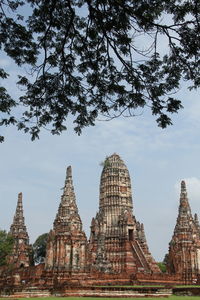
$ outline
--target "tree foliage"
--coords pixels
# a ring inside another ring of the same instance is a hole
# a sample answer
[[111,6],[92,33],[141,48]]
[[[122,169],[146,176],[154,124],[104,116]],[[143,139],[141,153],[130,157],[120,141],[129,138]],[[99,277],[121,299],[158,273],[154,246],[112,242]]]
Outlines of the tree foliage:
[[0,266],[2,266],[7,265],[7,261],[6,259],[7,257],[12,251],[14,241],[12,236],[4,230],[0,230]]
[[[200,0],[123,0],[14,0],[0,0],[0,41],[1,49],[19,66],[30,67],[29,71],[31,76],[19,76],[18,86],[24,91],[19,99],[13,99],[4,87],[0,87],[0,110],[3,116],[0,125],[6,125],[15,124],[18,128],[30,133],[33,140],[37,138],[42,127],[49,127],[53,134],[59,134],[66,129],[66,121],[69,116],[73,116],[74,128],[79,135],[85,126],[94,125],[97,118],[102,116],[108,119],[112,119],[121,115],[130,116],[137,114],[137,110],[149,107],[159,126],[163,128],[171,124],[170,113],[176,113],[182,107],[181,101],[174,96],[183,80],[189,81],[190,89],[200,87]],[[13,112],[13,108],[20,105],[23,109],[22,116],[17,119]],[[5,80],[8,76],[5,70],[0,69],[0,77]],[[30,12],[28,16],[22,13],[26,9]]]
[[40,263],[44,262],[44,261],[46,254],[46,248],[48,236],[48,233],[43,233],[45,234],[40,235],[36,240],[33,245],[33,252],[34,262],[36,263]]
[[167,270],[166,265],[164,262],[158,262],[157,264],[160,269],[162,273],[166,273]]
[[165,254],[163,261],[163,264],[167,265],[169,261],[169,254],[167,254],[169,253]]

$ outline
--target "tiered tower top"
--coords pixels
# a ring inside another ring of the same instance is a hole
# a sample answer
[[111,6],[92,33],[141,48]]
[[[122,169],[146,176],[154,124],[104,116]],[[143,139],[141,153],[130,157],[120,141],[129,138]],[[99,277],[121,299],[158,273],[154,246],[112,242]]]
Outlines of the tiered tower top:
[[132,209],[133,207],[132,203],[131,184],[130,176],[127,168],[125,164],[118,154],[114,153],[114,154],[106,158],[104,162],[100,183],[100,194],[99,213],[101,216],[106,218],[107,225],[117,225],[117,223],[121,214],[124,214],[125,211],[132,213]]
[[22,194],[23,193],[19,193],[18,196],[18,198],[16,210],[13,220],[13,222],[10,228],[10,232],[13,237],[16,238],[22,238],[26,240],[26,243],[28,243],[29,239],[27,231],[25,224],[25,222],[23,214]]
[[8,261],[9,263],[17,268],[22,266],[26,267],[30,265],[30,259],[29,255],[30,253],[29,242],[29,238],[25,224],[24,219],[23,212],[22,197],[22,193],[18,193],[18,198],[16,210],[13,221],[13,223],[10,228],[10,233],[14,239],[14,241],[13,248],[11,253],[8,257]]
[[82,229],[82,224],[78,211],[74,189],[73,185],[72,174],[72,170],[71,166],[67,167],[67,168],[65,184],[63,190],[63,195],[61,196],[61,200],[56,217],[54,223],[54,230],[57,232],[69,232],[69,233],[74,229],[81,231]]
[[188,199],[185,181],[182,181],[181,183],[180,202],[179,207],[179,211],[176,225],[174,233],[177,234],[177,233],[182,231],[183,233],[187,228],[187,230],[194,224],[193,217],[191,211],[190,205]]
[[131,182],[129,172],[125,164],[118,154],[114,153],[114,154],[106,158],[104,162],[103,170],[101,175],[100,188],[100,209],[112,205],[122,206],[128,210],[132,209],[132,201],[131,186]]
[[198,235],[198,237],[200,233],[199,228],[199,224],[197,215],[195,214],[194,218],[193,218],[188,198],[187,193],[187,191],[185,181],[182,181],[181,184],[180,201],[178,215],[176,225],[174,230],[174,234],[172,239],[176,239],[180,242],[184,240],[191,240],[193,237],[193,235]]

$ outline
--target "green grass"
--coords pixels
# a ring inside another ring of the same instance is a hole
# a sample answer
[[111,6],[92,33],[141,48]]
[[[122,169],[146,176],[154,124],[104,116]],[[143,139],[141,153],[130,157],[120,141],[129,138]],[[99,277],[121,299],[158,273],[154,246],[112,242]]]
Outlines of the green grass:
[[[70,300],[81,300],[79,299],[86,300],[132,300],[143,300],[141,299],[150,300],[167,300],[165,299],[174,300],[196,300],[199,298],[196,296],[171,296],[168,298],[153,298],[155,297],[149,298],[113,298],[108,298],[90,297],[56,297],[38,298],[28,298],[31,300],[51,300],[65,300],[63,299]],[[20,300],[27,300],[27,298],[20,298]],[[7,300],[6,298],[5,300]]]
[[[140,288],[147,287],[150,288],[148,287],[156,288],[160,288],[158,287],[163,288],[167,286],[163,285],[112,285],[114,286],[110,285],[103,285],[101,286],[94,286],[97,287],[120,287],[131,288],[129,287]],[[200,288],[200,285],[175,285],[177,286],[173,286],[171,287],[178,288]]]
[[105,285],[103,286],[94,286],[97,287],[104,287],[102,288],[111,287],[109,288],[115,287],[113,288],[117,287],[122,288],[120,287],[130,288],[134,287],[135,288],[152,287],[153,288],[166,287],[163,285]]
[[178,285],[173,287],[178,288],[189,288],[191,287],[194,288],[192,287],[196,288],[200,288],[200,285]]

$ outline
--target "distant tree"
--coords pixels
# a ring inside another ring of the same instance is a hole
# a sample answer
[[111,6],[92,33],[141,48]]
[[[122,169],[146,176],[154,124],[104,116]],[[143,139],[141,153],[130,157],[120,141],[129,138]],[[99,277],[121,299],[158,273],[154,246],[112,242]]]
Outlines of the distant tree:
[[107,157],[106,158],[104,161],[100,162],[100,166],[103,167],[107,167],[111,166],[111,165]]
[[[139,113],[137,109],[150,108],[152,114],[156,116],[158,125],[163,128],[172,123],[169,114],[178,112],[182,106],[181,101],[173,96],[179,89],[182,82],[187,80],[190,89],[199,88],[200,82],[200,0],[194,0],[96,0],[0,0],[0,48],[7,56],[11,57],[18,66],[29,69],[26,76],[19,76],[18,86],[22,89],[22,95],[18,100],[11,97],[3,85],[0,88],[0,110],[2,114],[0,125],[7,125],[14,124],[20,129],[30,133],[33,140],[39,137],[40,129],[48,126],[52,134],[59,134],[66,129],[66,120],[73,115],[75,130],[79,135],[85,126],[94,125],[97,118],[102,116],[108,120],[120,116],[133,116]],[[9,74],[1,67],[0,72],[1,79],[7,78]],[[20,107],[19,111],[13,113],[16,106]]]
[[167,265],[169,257],[169,256],[170,255],[166,254],[162,262],[159,262],[157,263],[161,271],[164,273],[167,271]]
[[164,273],[166,272],[166,264],[163,262],[158,262],[157,264],[161,271]]
[[35,262],[34,259],[34,255],[33,246],[31,243],[29,246],[29,255],[30,265],[33,266],[34,266]]
[[12,236],[4,230],[0,230],[0,266],[2,266],[7,265],[7,261],[6,259],[7,257],[12,251],[14,241]]
[[163,262],[166,266],[168,263],[169,258],[169,254],[167,253],[164,258],[163,261]]
[[46,248],[48,236],[48,233],[43,233],[45,234],[40,235],[36,240],[33,245],[33,252],[34,262],[36,263],[40,263],[44,262],[44,261],[46,254]]

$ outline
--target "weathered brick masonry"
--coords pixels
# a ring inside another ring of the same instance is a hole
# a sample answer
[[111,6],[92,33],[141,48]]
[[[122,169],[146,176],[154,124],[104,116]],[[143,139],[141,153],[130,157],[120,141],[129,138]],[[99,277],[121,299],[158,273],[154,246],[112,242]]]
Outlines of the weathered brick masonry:
[[155,272],[159,273],[160,271],[155,261],[150,254],[147,244],[144,231],[144,226],[138,222],[133,214],[133,206],[130,175],[126,166],[121,158],[116,154],[114,154],[105,160],[101,177],[100,188],[99,211],[94,219],[92,219],[90,240],[89,243],[90,256],[92,271],[96,270],[108,273],[110,272],[117,273],[134,273],[141,272],[148,273]]
[[86,271],[87,261],[87,239],[85,234],[82,228],[82,223],[78,212],[72,178],[72,170],[70,165],[67,169],[67,173],[63,193],[57,214],[54,223],[53,230],[50,231],[47,246],[47,250],[46,261],[45,266],[46,270],[58,270],[65,271],[71,273],[78,273]]
[[185,282],[194,282],[194,284],[197,279],[199,273],[200,275],[200,228],[197,215],[192,216],[186,189],[186,185],[184,181],[182,181],[181,186],[180,201],[178,215],[176,224],[172,238],[169,244],[169,254],[167,268],[168,266],[168,272],[172,274],[180,274]]
[[17,268],[22,267],[28,267],[30,264],[30,255],[29,238],[25,224],[23,213],[22,197],[22,193],[18,193],[18,200],[16,210],[14,217],[13,222],[10,228],[10,234],[13,236],[14,240],[14,244],[12,253],[8,258],[8,260],[9,264]]
[[177,221],[172,239],[169,246],[168,265],[168,270],[167,274],[162,274],[148,248],[143,224],[137,221],[133,213],[133,206],[130,175],[127,168],[122,159],[116,153],[105,159],[101,176],[100,184],[99,209],[96,215],[92,220],[90,237],[88,241],[82,227],[82,222],[78,211],[73,184],[71,165],[67,169],[67,173],[60,204],[53,224],[53,228],[48,235],[47,252],[45,263],[37,266],[30,266],[30,249],[28,235],[24,221],[22,201],[22,193],[19,194],[15,216],[10,231],[15,240],[12,254],[7,258],[10,265],[9,269],[0,268],[0,292],[7,288],[11,290],[16,288],[23,289],[24,284],[30,287],[40,288],[41,292],[45,288],[52,290],[58,290],[69,285],[126,284],[136,283],[167,284],[192,283],[198,281],[200,270],[200,228],[197,216],[192,216],[184,181],[182,180],[179,210]]

